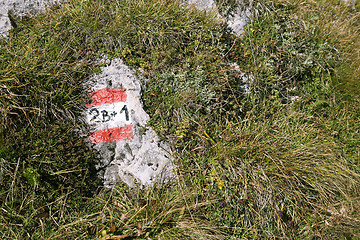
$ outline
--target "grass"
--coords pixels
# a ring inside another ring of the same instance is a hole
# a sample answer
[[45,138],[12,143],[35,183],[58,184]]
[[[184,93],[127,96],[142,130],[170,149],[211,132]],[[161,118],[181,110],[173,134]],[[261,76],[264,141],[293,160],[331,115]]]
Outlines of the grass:
[[[0,159],[1,163],[0,186],[0,239],[288,239],[356,239],[360,237],[359,187],[360,155],[358,146],[360,141],[359,76],[359,12],[337,1],[253,1],[256,10],[242,37],[238,38],[228,33],[225,25],[205,13],[198,12],[193,8],[183,8],[178,1],[155,0],[149,1],[86,1],[70,0],[32,19],[17,20],[17,28],[10,31],[8,39],[0,39],[0,111]],[[96,152],[89,150],[85,140],[76,134],[81,125],[80,114],[87,99],[81,86],[82,82],[98,71],[101,64],[95,61],[104,54],[111,58],[119,57],[148,79],[143,95],[144,107],[151,117],[151,124],[163,140],[167,140],[172,146],[178,167],[176,180],[163,186],[154,186],[143,190],[133,189],[120,183],[113,189],[102,189],[95,172]],[[244,93],[238,77],[232,66],[235,61],[244,73],[252,75],[249,93]],[[237,4],[232,1],[223,1],[231,7]]]

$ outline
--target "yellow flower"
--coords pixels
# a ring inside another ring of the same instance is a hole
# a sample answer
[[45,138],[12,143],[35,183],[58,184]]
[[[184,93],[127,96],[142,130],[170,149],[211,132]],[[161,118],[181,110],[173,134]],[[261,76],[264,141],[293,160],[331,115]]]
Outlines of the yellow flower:
[[223,188],[225,184],[223,180],[220,180],[217,184],[217,186],[220,190],[223,189]]

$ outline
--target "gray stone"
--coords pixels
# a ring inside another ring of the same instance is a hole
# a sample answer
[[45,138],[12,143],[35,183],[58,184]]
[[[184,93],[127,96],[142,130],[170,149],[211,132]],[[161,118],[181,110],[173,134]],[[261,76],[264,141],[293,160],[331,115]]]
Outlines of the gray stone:
[[242,72],[241,72],[240,68],[237,63],[233,63],[229,65],[232,67],[232,68],[235,73],[236,71],[239,80],[239,84],[244,94],[250,94],[251,92],[251,88],[254,81],[254,78],[252,74],[246,74]]
[[[89,126],[90,138],[92,142],[92,147],[98,151],[100,160],[97,167],[106,187],[111,187],[121,180],[130,186],[146,186],[154,184],[156,182],[164,182],[174,177],[172,161],[172,154],[170,148],[164,143],[160,143],[156,133],[147,123],[150,119],[148,114],[144,111],[141,100],[141,80],[119,59],[115,59],[106,67],[101,68],[101,73],[94,76],[88,81],[84,85],[87,92],[98,92],[104,89],[111,93],[116,90],[124,90],[127,96],[126,101],[122,102],[103,103],[101,105],[93,106],[88,105],[88,109],[84,115],[87,123]],[[120,136],[112,137],[116,135],[107,135],[99,140],[93,138],[95,132],[101,132],[106,129],[123,129],[129,126],[131,126],[132,136],[124,139]],[[126,113],[122,110],[126,106],[128,113],[128,118],[126,118]],[[106,97],[102,96],[104,100],[106,102]]]
[[187,4],[192,4],[196,6],[198,9],[203,10],[210,10],[218,12],[216,4],[213,0],[189,0],[185,2],[189,3]]
[[234,35],[239,37],[243,34],[243,30],[246,25],[249,21],[249,20],[252,15],[251,11],[251,7],[241,8],[239,7],[234,10],[234,11],[231,15],[227,17],[227,22],[228,26],[232,29]]
[[241,37],[244,28],[249,21],[252,14],[252,10],[253,8],[249,2],[245,0],[237,0],[237,6],[233,9],[227,12],[226,16],[221,16],[221,15],[216,4],[213,0],[187,0],[186,3],[193,5],[200,10],[204,10],[208,11],[215,12],[215,14],[219,20],[224,20],[230,28],[235,36]]
[[29,16],[33,16],[33,15],[46,9],[47,6],[50,6],[58,2],[58,0],[0,0],[0,37],[3,37],[7,35],[7,33],[11,28],[10,19],[9,21],[8,11],[12,11],[14,15],[18,17]]

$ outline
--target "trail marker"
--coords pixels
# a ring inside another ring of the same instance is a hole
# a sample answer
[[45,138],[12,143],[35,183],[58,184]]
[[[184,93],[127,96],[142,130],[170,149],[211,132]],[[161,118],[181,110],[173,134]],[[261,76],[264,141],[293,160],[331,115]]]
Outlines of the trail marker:
[[88,109],[87,120],[89,124],[95,126],[95,131],[90,133],[90,141],[94,143],[119,141],[133,138],[133,131],[132,133],[133,126],[130,120],[130,115],[127,104],[127,96],[126,89],[109,89],[106,87],[89,93],[92,99],[91,103],[87,105]]
[[168,180],[174,176],[171,170],[173,167],[171,162],[172,156],[170,148],[164,143],[160,142],[154,130],[146,124],[150,118],[143,109],[141,101],[141,82],[129,68],[119,59],[114,59],[107,67],[103,67],[101,73],[92,77],[84,86],[92,100],[86,106],[85,119],[89,127],[89,132],[88,134],[91,146],[97,150],[99,154],[100,160],[97,167],[106,187],[111,187],[121,180],[131,186],[138,185],[146,186],[156,182]]

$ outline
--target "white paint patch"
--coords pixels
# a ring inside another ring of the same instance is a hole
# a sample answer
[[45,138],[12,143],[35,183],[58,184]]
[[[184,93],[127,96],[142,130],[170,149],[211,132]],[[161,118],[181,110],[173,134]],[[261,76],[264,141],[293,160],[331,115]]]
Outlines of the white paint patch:
[[115,102],[117,103],[105,104],[95,107],[90,107],[88,110],[87,119],[87,123],[94,128],[98,130],[117,127],[126,125],[131,123],[131,118],[130,111],[128,111],[128,103]]

